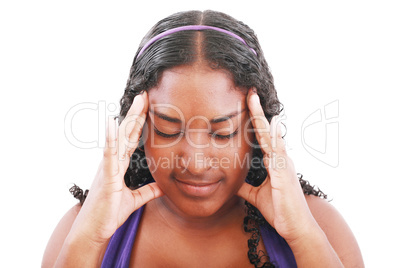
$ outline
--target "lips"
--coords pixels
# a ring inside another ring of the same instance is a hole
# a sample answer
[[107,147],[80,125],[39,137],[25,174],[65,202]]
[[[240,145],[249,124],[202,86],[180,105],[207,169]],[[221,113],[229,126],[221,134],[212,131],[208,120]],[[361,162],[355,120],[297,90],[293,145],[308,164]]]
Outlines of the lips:
[[216,190],[219,186],[221,181],[220,180],[215,182],[209,182],[195,181],[197,182],[189,181],[182,181],[175,178],[175,182],[180,191],[187,195],[197,197],[206,197],[212,195]]

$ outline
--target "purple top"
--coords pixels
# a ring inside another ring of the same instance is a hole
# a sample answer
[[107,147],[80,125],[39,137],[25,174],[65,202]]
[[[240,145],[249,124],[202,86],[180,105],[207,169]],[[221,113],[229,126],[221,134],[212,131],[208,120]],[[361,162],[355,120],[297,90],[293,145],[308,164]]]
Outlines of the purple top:
[[[131,254],[139,224],[144,208],[143,206],[130,215],[130,216],[126,221],[115,233],[111,238],[104,256],[101,268],[128,268],[129,266]],[[269,257],[272,263],[277,267],[284,267],[288,268],[297,267],[292,251],[285,240],[270,226],[262,226],[260,229],[263,241]]]

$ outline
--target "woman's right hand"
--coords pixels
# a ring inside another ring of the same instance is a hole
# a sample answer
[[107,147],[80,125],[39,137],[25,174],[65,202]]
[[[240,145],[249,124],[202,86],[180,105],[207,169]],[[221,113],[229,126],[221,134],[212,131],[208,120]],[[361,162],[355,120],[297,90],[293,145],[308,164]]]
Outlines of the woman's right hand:
[[131,156],[137,147],[148,110],[148,96],[146,91],[136,96],[125,118],[116,131],[116,125],[115,120],[109,120],[106,137],[106,142],[103,159],[100,164],[95,178],[88,195],[75,221],[71,231],[78,235],[98,244],[106,243],[114,233],[126,220],[134,211],[150,201],[163,195],[163,193],[156,183],[151,183],[135,190],[131,190],[125,185],[124,178],[125,173],[129,165]]

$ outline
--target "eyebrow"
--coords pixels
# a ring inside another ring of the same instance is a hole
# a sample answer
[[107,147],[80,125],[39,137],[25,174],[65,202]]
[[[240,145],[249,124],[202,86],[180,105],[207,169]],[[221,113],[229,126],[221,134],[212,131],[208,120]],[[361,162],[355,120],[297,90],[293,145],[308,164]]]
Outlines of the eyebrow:
[[[246,109],[243,109],[243,110],[230,113],[227,115],[220,117],[212,119],[210,121],[211,124],[215,124],[223,122],[228,120],[246,111]],[[179,119],[174,117],[171,117],[165,114],[158,112],[155,111],[151,109],[149,111],[154,114],[161,119],[162,119],[169,122],[176,123],[181,123],[183,122]]]

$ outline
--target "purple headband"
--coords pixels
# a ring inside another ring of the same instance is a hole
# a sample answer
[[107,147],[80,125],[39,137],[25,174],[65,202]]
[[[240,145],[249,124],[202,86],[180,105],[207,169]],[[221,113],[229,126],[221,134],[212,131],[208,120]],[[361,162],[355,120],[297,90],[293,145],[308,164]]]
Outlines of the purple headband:
[[228,34],[229,35],[237,39],[243,43],[245,45],[256,55],[257,55],[256,51],[252,48],[248,46],[244,39],[237,35],[227,30],[220,28],[211,26],[203,25],[186,25],[188,26],[183,26],[171,29],[161,33],[157,35],[151,39],[144,45],[140,51],[137,56],[137,58],[150,46],[155,42],[160,39],[166,36],[180,31],[195,30],[197,31],[202,30],[213,30]]

